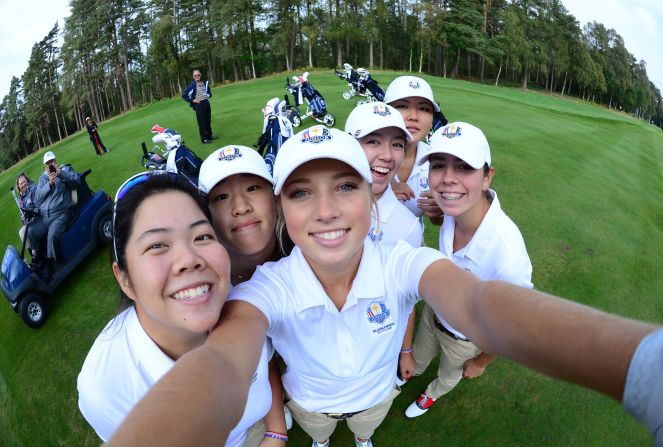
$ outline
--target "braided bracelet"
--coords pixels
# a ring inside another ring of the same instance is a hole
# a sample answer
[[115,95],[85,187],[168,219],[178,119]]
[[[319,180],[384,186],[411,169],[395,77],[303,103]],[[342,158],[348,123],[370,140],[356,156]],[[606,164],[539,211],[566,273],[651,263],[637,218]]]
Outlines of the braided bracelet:
[[288,441],[288,436],[280,433],[271,431],[267,431],[266,433],[265,431],[264,437],[268,438],[272,438],[286,442]]

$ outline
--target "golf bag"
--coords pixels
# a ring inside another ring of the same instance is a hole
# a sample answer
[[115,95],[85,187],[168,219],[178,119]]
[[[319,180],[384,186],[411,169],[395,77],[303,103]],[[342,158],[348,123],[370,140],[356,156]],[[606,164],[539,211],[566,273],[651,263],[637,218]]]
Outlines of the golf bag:
[[269,167],[270,173],[273,172],[273,165],[278,151],[283,143],[292,135],[292,126],[290,112],[287,107],[287,100],[279,101],[279,98],[272,98],[262,110],[264,117],[263,128],[263,132],[254,146],[258,148],[259,153],[262,155]]
[[344,62],[344,71],[340,72],[335,70],[335,74],[342,80],[346,81],[348,84],[349,90],[343,92],[342,97],[347,100],[354,96],[359,92],[362,87],[359,82],[359,75],[353,68],[350,64]]
[[[155,135],[151,138],[155,145],[152,151],[148,151],[145,142],[141,144],[143,153],[142,162],[143,167],[149,170],[154,169],[167,171],[180,174],[184,177],[193,185],[197,187],[199,171],[202,161],[196,154],[183,143],[181,135],[171,128],[164,128],[158,125],[154,125],[151,130]],[[159,143],[163,144],[166,148],[159,146]]]
[[[311,116],[317,121],[330,127],[334,125],[335,121],[335,117],[327,111],[327,106],[323,97],[311,84],[308,80],[308,72],[304,72],[302,76],[293,76],[294,83],[290,84],[286,78],[286,90],[292,94],[295,100],[295,106],[297,109],[302,102],[302,97],[308,105],[306,113],[300,116],[301,120]],[[298,126],[293,122],[294,127]]]
[[379,85],[377,81],[373,79],[368,71],[362,68],[358,68],[359,77],[359,81],[358,81],[361,86],[359,90],[361,93],[363,89],[364,95],[371,101],[384,101],[385,93]]

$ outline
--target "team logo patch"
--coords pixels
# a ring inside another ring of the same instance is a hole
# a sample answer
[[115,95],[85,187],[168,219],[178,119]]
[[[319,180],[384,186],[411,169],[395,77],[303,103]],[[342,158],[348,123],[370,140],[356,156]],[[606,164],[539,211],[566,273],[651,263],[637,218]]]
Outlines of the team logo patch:
[[367,307],[366,311],[369,322],[378,324],[382,324],[390,315],[390,311],[384,302],[373,302]]
[[428,177],[422,177],[419,179],[419,183],[420,189],[424,190],[428,190],[429,188],[429,186]]
[[231,161],[242,156],[241,150],[239,148],[228,146],[230,147],[223,148],[219,153],[218,160],[221,161]]
[[419,82],[415,80],[411,80],[408,85],[412,88],[415,89],[421,88]]
[[376,114],[380,116],[387,116],[392,114],[385,104],[378,104],[373,107],[373,113]]
[[332,140],[333,138],[327,128],[320,126],[316,126],[305,130],[301,137],[301,142],[304,143],[318,144],[327,140]]
[[382,240],[383,236],[383,232],[379,227],[375,226],[371,227],[369,231],[368,236],[372,241],[378,242]]
[[445,127],[442,132],[442,135],[448,138],[453,138],[461,135],[461,127],[458,126],[454,124]]

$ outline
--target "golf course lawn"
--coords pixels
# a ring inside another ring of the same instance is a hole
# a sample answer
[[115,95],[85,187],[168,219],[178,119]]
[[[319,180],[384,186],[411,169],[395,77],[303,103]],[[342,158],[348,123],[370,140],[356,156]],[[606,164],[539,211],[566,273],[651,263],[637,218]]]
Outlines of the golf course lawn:
[[[561,98],[535,92],[425,76],[449,120],[469,122],[483,129],[491,146],[495,176],[493,184],[505,212],[517,223],[524,237],[534,267],[533,282],[538,289],[628,317],[663,323],[663,272],[663,132],[658,128],[628,116],[570,98]],[[591,391],[549,379],[506,360],[497,359],[478,380],[464,381],[425,415],[408,421],[403,412],[434,376],[437,365],[431,365],[425,374],[405,385],[385,421],[373,437],[375,446],[637,446],[651,444],[649,432],[625,414],[619,403]],[[29,329],[7,303],[0,303],[0,444],[4,446],[92,446],[101,443],[77,410],[76,378],[86,354],[98,333],[115,314],[120,298],[112,275],[108,247],[98,249],[47,301],[50,314],[42,329]],[[76,170],[93,169],[87,180],[93,190],[102,189],[112,195],[127,176],[142,171],[140,142],[151,144],[151,126],[157,124],[179,130],[188,146],[203,158],[223,144],[254,145],[262,129],[262,107],[269,98],[284,95],[284,80],[293,72],[216,88],[211,99],[213,131],[220,137],[211,145],[200,144],[194,112],[179,97],[154,103],[99,124],[99,134],[112,152],[98,159],[84,130],[51,147],[60,163],[71,163]],[[19,245],[19,213],[9,191],[20,171],[36,181],[43,170],[41,150],[0,175],[0,246]],[[354,103],[340,97],[346,86],[330,71],[310,73],[309,81],[325,96],[329,111],[336,116],[336,127],[341,128]],[[342,423],[332,438],[332,445],[352,445],[352,435]],[[292,446],[310,446],[310,439],[297,426],[289,433]],[[400,73],[375,71],[374,76],[383,88]],[[427,223],[426,244],[437,248],[438,228]],[[182,424],[196,415],[182,414]],[[300,129],[314,124],[307,118]]]

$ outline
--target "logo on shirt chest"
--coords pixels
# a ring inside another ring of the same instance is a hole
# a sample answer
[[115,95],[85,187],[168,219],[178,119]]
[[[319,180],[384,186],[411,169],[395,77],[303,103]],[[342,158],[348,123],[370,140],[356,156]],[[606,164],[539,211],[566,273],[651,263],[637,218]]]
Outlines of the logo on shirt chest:
[[369,231],[368,236],[371,240],[375,242],[376,241],[378,242],[382,240],[383,236],[383,231],[377,226],[373,226],[375,227],[371,227]]
[[387,306],[384,302],[373,302],[367,307],[366,312],[369,322],[374,323],[379,325],[383,323],[386,319],[390,317],[390,311]]
[[419,180],[419,185],[421,190],[429,190],[429,186],[428,177],[426,176],[421,176]]

